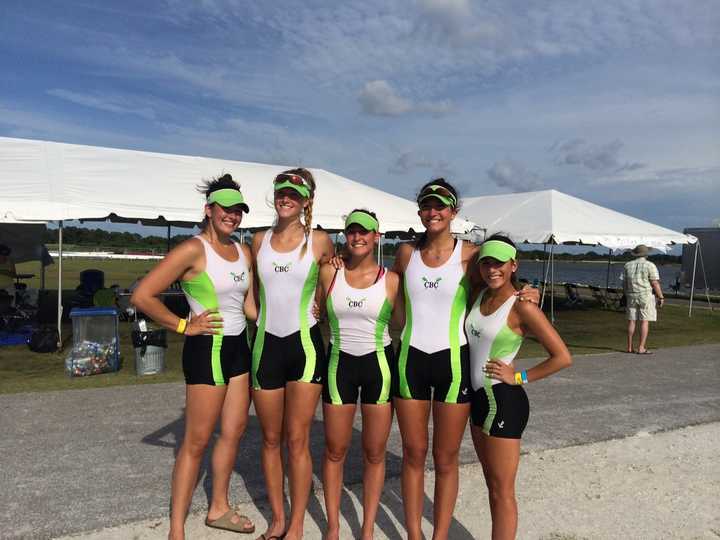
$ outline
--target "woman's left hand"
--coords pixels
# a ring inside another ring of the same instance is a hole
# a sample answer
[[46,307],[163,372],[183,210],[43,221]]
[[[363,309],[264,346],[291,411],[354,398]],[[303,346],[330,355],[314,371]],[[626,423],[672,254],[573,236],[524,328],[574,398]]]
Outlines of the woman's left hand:
[[530,285],[525,285],[521,290],[515,293],[519,298],[517,299],[522,302],[525,301],[530,302],[534,304],[539,305],[540,299],[540,294],[539,289],[528,286]]
[[514,366],[506,364],[499,360],[491,359],[485,364],[484,369],[485,373],[489,377],[511,385],[515,384],[515,375]]

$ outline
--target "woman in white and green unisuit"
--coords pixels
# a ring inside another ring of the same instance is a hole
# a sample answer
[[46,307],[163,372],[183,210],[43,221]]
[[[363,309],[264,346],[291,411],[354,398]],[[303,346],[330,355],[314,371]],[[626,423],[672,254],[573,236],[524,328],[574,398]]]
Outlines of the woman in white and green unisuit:
[[[262,464],[272,516],[268,529],[261,537],[267,540],[282,538],[289,540],[302,539],[304,519],[312,482],[312,463],[309,448],[310,427],[322,389],[325,366],[324,347],[313,309],[320,264],[334,255],[334,247],[326,232],[312,229],[312,210],[316,186],[312,173],[300,167],[280,174],[274,180],[274,207],[277,215],[275,225],[267,231],[255,233],[252,242],[252,251],[256,266],[259,307],[258,327],[252,349],[252,377],[253,399],[263,435]],[[287,440],[289,466],[290,516],[287,524],[284,509],[282,447],[284,432]]]
[[339,540],[339,515],[345,457],[351,441],[358,396],[361,402],[363,463],[363,514],[361,539],[370,540],[374,537],[374,526],[385,477],[385,452],[392,421],[391,374],[395,358],[388,329],[399,288],[399,276],[377,264],[373,252],[380,238],[378,217],[369,210],[355,209],[345,219],[346,257],[339,269],[328,263],[321,268],[320,288],[328,316],[331,333],[331,343],[328,355],[329,359],[323,394],[323,412],[326,446],[323,464],[323,482],[328,526],[324,540]]
[[[243,215],[249,211],[238,185],[228,173],[205,183],[200,188],[206,199],[201,233],[177,246],[140,282],[131,299],[132,304],[158,324],[185,335],[182,362],[186,385],[185,434],[176,459],[172,480],[170,540],[184,539],[184,524],[196,484],[202,458],[216,425],[220,419],[220,434],[214,446],[211,461],[213,489],[206,520],[206,526],[238,532],[252,533],[255,528],[248,518],[237,514],[228,501],[229,480],[236,460],[238,444],[247,424],[250,397],[249,386],[250,356],[246,331],[246,317],[255,319],[255,304],[252,294],[253,274],[249,247],[233,241],[231,235],[240,225]],[[158,296],[179,279],[191,309],[191,317],[183,319],[169,311]]]
[[[436,179],[425,184],[418,195],[419,215],[425,231],[416,242],[399,246],[393,269],[403,278],[405,311],[406,316],[397,363],[395,397],[394,401],[403,442],[402,487],[406,527],[409,540],[422,538],[421,525],[424,497],[424,476],[426,457],[429,445],[428,424],[431,413],[433,418],[433,439],[432,450],[435,474],[434,507],[433,512],[434,538],[447,538],[458,491],[458,458],[460,445],[468,419],[472,394],[467,340],[463,328],[470,288],[479,286],[481,280],[472,261],[477,253],[477,247],[453,237],[450,226],[458,211],[459,199],[456,189],[444,179]],[[522,298],[537,302],[537,290],[522,291]]]

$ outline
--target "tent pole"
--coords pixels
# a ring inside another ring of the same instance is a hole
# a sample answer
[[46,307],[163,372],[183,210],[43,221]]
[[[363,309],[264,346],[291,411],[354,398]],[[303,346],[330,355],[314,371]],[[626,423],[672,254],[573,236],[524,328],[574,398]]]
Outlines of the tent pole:
[[609,278],[611,266],[611,262],[613,251],[612,249],[609,249],[609,254],[607,270],[606,275],[606,289],[610,288],[609,287]]
[[[547,253],[547,244],[543,242],[543,254],[542,271],[541,275],[543,280],[545,280],[546,279],[545,274],[545,268]],[[540,281],[540,278],[538,278],[538,281]],[[543,287],[544,289],[544,284]]]
[[[547,287],[548,273],[550,270],[550,265],[545,263],[550,261],[549,260],[552,254],[552,248],[550,253],[547,258],[548,259],[543,259],[543,279],[540,306],[541,310],[544,305],[544,300]],[[544,254],[546,251],[546,244],[544,244]]]
[[62,330],[61,326],[63,309],[62,300],[62,267],[63,245],[63,220],[59,220],[58,239],[58,276],[57,307],[57,329],[58,337],[57,350],[61,349],[62,343]]
[[697,240],[695,244],[695,249],[693,267],[691,286],[691,291],[690,295],[689,308],[688,316],[691,317],[692,313],[692,308],[694,295],[696,270],[698,253],[699,249],[699,240]]
[[45,290],[45,282],[46,274],[44,262],[41,258],[40,264],[41,270],[41,290]]
[[554,326],[555,321],[554,314],[554,244],[550,244],[550,270],[551,274],[550,281],[551,284],[550,289],[551,296],[550,300],[551,306],[551,322]]
[[[710,300],[709,293],[709,289],[707,281],[702,252],[701,246],[698,245],[699,255],[701,268],[703,275],[703,279],[705,287],[705,293],[708,304],[710,311],[714,311]],[[697,243],[699,244],[699,239]]]
[[167,229],[167,248],[166,253],[169,253],[170,251],[171,231],[171,226],[168,222]]

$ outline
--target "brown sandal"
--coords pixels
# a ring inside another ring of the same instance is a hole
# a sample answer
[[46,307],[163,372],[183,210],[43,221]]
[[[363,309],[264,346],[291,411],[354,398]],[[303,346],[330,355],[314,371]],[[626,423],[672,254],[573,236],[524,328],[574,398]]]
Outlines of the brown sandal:
[[[205,525],[209,527],[229,531],[249,534],[255,532],[255,526],[250,519],[246,516],[238,514],[233,510],[231,509],[219,518],[213,520],[205,519]],[[233,516],[237,515],[240,518],[238,522],[233,521]]]

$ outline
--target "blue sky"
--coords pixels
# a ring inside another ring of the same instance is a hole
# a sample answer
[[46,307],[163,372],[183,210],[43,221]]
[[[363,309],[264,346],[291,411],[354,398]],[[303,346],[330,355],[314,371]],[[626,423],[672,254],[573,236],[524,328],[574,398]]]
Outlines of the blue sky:
[[0,135],[145,150],[324,168],[411,199],[423,181],[441,174],[457,184],[464,196],[553,188],[674,229],[711,225],[720,215],[720,3],[708,0],[585,1],[523,2],[508,0],[426,0],[342,2],[313,0],[257,2],[234,0],[95,1],[3,0],[0,11]]

